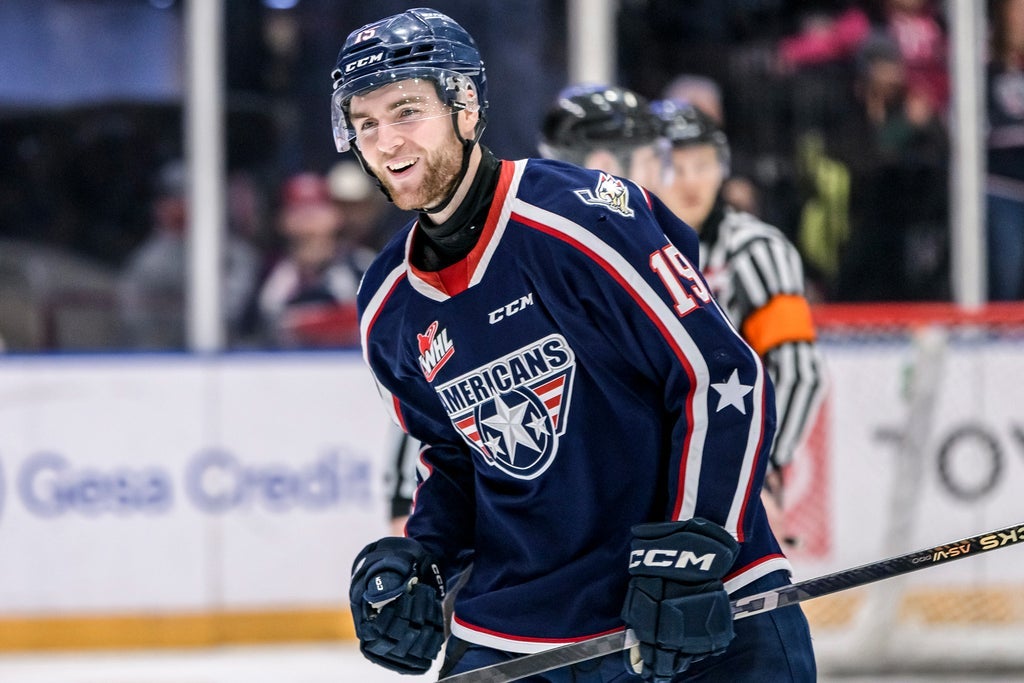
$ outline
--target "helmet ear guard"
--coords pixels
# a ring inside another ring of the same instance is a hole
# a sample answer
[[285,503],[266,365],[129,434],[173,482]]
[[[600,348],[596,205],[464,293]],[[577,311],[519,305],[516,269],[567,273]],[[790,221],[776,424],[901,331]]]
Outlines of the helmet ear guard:
[[443,84],[440,80],[437,84],[438,94],[441,99],[455,110],[464,110],[472,112],[479,112],[481,107],[476,95],[476,89],[471,79],[463,73],[450,72],[444,75]]

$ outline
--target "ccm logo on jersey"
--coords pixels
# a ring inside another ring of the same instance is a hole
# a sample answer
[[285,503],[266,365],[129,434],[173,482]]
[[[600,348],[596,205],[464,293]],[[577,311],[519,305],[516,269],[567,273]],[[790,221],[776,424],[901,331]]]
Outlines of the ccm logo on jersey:
[[702,571],[710,571],[716,557],[716,553],[708,553],[699,557],[691,551],[686,550],[660,549],[641,550],[631,551],[629,568],[634,568],[642,565],[652,567],[665,567],[684,568],[688,565],[696,566]]
[[489,324],[494,324],[524,309],[528,306],[533,305],[533,292],[505,305],[489,314]]
[[438,331],[438,322],[434,321],[428,327],[425,333],[417,335],[419,354],[419,363],[427,381],[432,381],[440,369],[453,355],[455,350],[453,342],[449,338],[446,328]]

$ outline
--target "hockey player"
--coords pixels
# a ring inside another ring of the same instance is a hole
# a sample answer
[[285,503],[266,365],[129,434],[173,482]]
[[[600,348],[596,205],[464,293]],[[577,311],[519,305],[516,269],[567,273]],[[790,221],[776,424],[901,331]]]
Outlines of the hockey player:
[[[725,205],[722,187],[728,176],[729,150],[725,136],[710,117],[691,105],[669,100],[647,103],[641,96],[625,88],[595,84],[569,86],[561,92],[543,120],[539,150],[543,156],[625,175],[637,182],[655,187],[670,209],[701,232],[701,268],[710,267],[709,280],[713,292],[744,337],[763,356],[776,389],[778,430],[764,489],[765,503],[773,530],[790,545],[798,540],[787,533],[782,510],[783,468],[790,463],[796,446],[802,441],[823,389],[821,361],[813,342],[815,336],[803,290],[801,259],[789,241],[776,229]],[[632,161],[651,162],[659,164],[658,171]],[[672,143],[668,150],[659,149],[664,142]],[[707,258],[714,253],[713,265]]]
[[371,660],[403,673],[425,673],[442,647],[444,585],[471,561],[474,569],[457,597],[441,675],[462,672],[527,653],[631,627],[639,637],[638,662],[621,653],[529,679],[535,681],[622,683],[644,679],[665,683],[691,676],[736,681],[812,681],[815,667],[807,624],[800,607],[788,607],[733,623],[728,599],[786,584],[789,566],[767,524],[759,495],[775,424],[772,386],[757,355],[729,325],[697,269],[698,237],[655,197],[624,179],[554,160],[499,160],[480,143],[487,113],[487,80],[478,49],[463,27],[437,11],[421,7],[358,28],[344,41],[333,76],[332,114],[338,151],[351,150],[397,206],[416,214],[369,268],[358,293],[363,351],[394,420],[422,444],[414,508],[403,537],[386,537],[364,548],[354,560],[349,599],[361,650]]
[[648,101],[636,92],[618,86],[599,84],[580,84],[566,87],[558,94],[555,104],[544,117],[538,149],[544,158],[563,160],[586,168],[603,170],[614,175],[628,178],[645,187],[655,187],[663,170],[665,158],[659,120],[650,112]]
[[[693,105],[666,99],[648,105],[642,97],[625,88],[595,84],[567,87],[560,93],[544,119],[539,150],[542,155],[616,173],[623,172],[633,180],[658,188],[659,195],[674,212],[697,229],[701,236],[701,267],[712,269],[706,273],[713,292],[745,339],[762,354],[776,390],[778,430],[765,485],[765,502],[774,531],[789,543],[798,541],[786,532],[782,509],[783,472],[804,437],[824,387],[820,355],[814,345],[815,336],[808,305],[803,293],[803,275],[799,254],[781,232],[749,215],[726,206],[721,188],[729,175],[729,147],[725,135],[711,118]],[[630,161],[651,159],[650,149],[668,170],[666,174]],[[671,143],[668,151],[659,150],[659,141]]]
[[[794,245],[777,229],[746,213],[732,209],[722,200],[722,185],[729,175],[730,150],[726,136],[709,116],[691,104],[672,100],[655,101],[650,107],[663,124],[662,132],[671,145],[669,174],[659,194],[676,214],[699,232],[701,247],[700,267],[717,299],[746,341],[762,356],[776,391],[777,429],[765,490],[773,496],[770,505],[782,506],[783,472],[805,435],[824,390],[824,373],[808,302],[805,296],[802,261]],[[772,514],[772,522],[780,536],[785,535],[781,514]]]

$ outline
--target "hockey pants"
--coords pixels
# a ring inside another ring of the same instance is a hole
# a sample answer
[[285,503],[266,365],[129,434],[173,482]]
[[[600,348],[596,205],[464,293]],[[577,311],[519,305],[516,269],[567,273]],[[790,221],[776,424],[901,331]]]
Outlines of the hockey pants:
[[[735,621],[735,637],[725,654],[695,662],[677,678],[676,682],[781,683],[813,683],[816,679],[816,665],[807,621],[800,607],[795,605]],[[643,679],[631,670],[628,651],[613,654],[525,679],[521,683],[640,683]],[[468,643],[453,636],[448,639],[441,675],[447,676],[511,659],[518,655]],[[736,591],[731,597],[740,598],[790,583],[785,572],[774,572]]]

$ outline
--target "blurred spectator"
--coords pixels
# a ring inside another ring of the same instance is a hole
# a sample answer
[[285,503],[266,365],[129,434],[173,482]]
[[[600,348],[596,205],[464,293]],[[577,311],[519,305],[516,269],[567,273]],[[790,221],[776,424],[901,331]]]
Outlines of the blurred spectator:
[[850,173],[850,212],[849,241],[842,256],[839,279],[832,297],[843,300],[907,300],[940,299],[949,297],[948,266],[948,203],[946,189],[948,181],[949,143],[946,127],[928,100],[909,91],[904,60],[898,46],[887,36],[877,34],[863,44],[857,59],[858,75],[854,88],[854,104],[842,126],[843,133],[828,140]]
[[330,195],[342,210],[344,223],[343,230],[344,238],[351,243],[364,246],[376,251],[383,247],[397,229],[407,222],[400,212],[387,199],[357,161],[346,158],[332,166],[327,176]]
[[[811,77],[817,68],[832,64],[852,64],[869,38],[892,40],[902,60],[906,90],[910,98],[919,98],[927,102],[935,111],[944,117],[949,97],[946,28],[934,0],[865,0],[861,2],[844,2],[818,6],[805,14],[802,28],[798,33],[783,37],[779,42],[779,65],[784,73],[802,72],[799,82],[815,80]],[[822,106],[820,102],[815,105],[813,99],[834,90],[822,81],[817,88],[793,87],[799,110],[801,98],[805,107]],[[835,74],[834,69],[817,73]]]
[[800,31],[784,37],[778,43],[780,66],[787,71],[812,65],[851,59],[871,30],[871,25],[868,15],[858,3],[841,2],[813,5],[802,14]]
[[709,117],[720,127],[724,126],[725,119],[723,107],[722,90],[718,83],[712,78],[695,74],[680,74],[672,79],[664,88],[662,94],[662,99],[688,102],[699,109]]
[[987,202],[989,293],[990,300],[1024,300],[1024,0],[989,0],[990,50],[987,70],[988,158],[986,197]]
[[[366,229],[356,221],[367,218],[353,213],[351,223],[343,208],[343,202],[352,206],[354,197],[344,193],[342,203],[333,199],[327,178],[317,173],[303,172],[291,177],[283,184],[277,227],[285,241],[285,252],[274,264],[260,286],[255,303],[259,340],[276,348],[331,348],[359,346],[359,334],[355,303],[357,289],[363,274],[375,255],[374,251],[360,244],[348,231],[351,226],[358,232]],[[354,205],[367,200],[364,192]],[[351,188],[338,188],[348,193]]]
[[882,0],[882,17],[886,34],[892,38],[898,47],[905,66],[908,97],[923,99],[943,119],[948,105],[950,90],[947,59],[948,50],[946,28],[935,0]]
[[[651,99],[680,99],[679,85],[691,92],[684,98],[707,110],[712,96],[724,104],[724,129],[737,146],[728,193],[746,208],[756,208],[757,214],[791,232],[797,209],[793,185],[790,98],[774,66],[778,38],[793,31],[794,18],[810,4],[824,4],[826,0],[803,0],[798,3],[770,0],[622,0],[618,4],[618,82]],[[842,0],[827,0],[830,5]]]
[[796,142],[796,175],[799,209],[795,242],[804,260],[810,298],[820,301],[834,297],[839,275],[841,256],[850,235],[851,187],[851,174],[849,166],[827,149],[824,134],[819,130],[811,130],[800,135]]
[[[119,276],[118,297],[124,335],[123,342],[128,348],[151,349],[184,349],[186,344],[186,273],[187,251],[186,231],[189,221],[189,210],[186,192],[188,168],[182,160],[175,160],[165,164],[159,171],[153,200],[151,205],[152,223],[149,236],[129,257]],[[248,299],[254,287],[258,270],[259,255],[254,245],[227,229],[224,244],[224,262],[222,286],[223,312],[230,336],[238,327]]]

